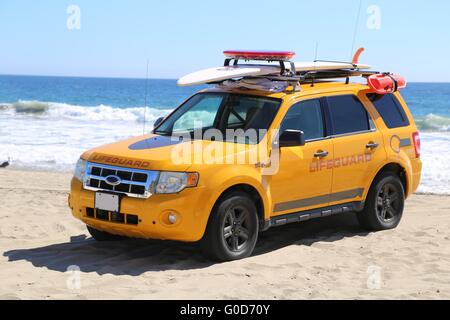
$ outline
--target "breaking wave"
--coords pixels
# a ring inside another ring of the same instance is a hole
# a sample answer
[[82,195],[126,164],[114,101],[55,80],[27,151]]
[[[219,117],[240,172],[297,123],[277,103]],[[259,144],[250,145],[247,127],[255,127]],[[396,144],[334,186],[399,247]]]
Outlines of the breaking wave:
[[12,104],[0,103],[0,113],[6,113],[10,115],[20,115],[56,119],[63,119],[85,121],[128,121],[143,122],[144,118],[148,121],[153,121],[162,116],[166,115],[171,111],[168,109],[161,109],[149,107],[117,108],[105,105],[93,106],[83,106],[61,103],[57,103],[37,101],[27,101],[21,100]]
[[13,104],[12,105],[12,106],[16,113],[33,114],[43,114],[48,111],[49,105],[49,104],[44,102],[36,101],[19,101]]
[[424,117],[420,117],[416,119],[416,123],[420,131],[425,131],[450,132],[450,118],[436,115],[434,114],[430,114]]

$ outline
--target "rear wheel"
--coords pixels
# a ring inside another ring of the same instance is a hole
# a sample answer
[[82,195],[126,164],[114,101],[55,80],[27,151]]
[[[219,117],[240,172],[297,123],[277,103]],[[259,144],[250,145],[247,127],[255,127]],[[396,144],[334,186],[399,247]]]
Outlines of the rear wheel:
[[401,221],[404,209],[405,193],[403,186],[398,176],[393,173],[385,173],[377,178],[370,190],[367,198],[364,211],[358,214],[358,220],[361,226],[366,229],[372,231],[379,231],[393,229],[397,227]]
[[250,256],[252,253],[256,244],[259,230],[259,224],[256,207],[253,201],[247,194],[241,192],[237,192],[229,195],[220,201],[212,213],[207,228],[205,235],[202,241],[202,247],[205,254],[210,258],[216,261],[229,261],[242,259]]
[[89,226],[87,226],[87,228],[92,237],[97,241],[101,242],[112,241],[117,241],[122,240],[125,238],[120,236],[119,236],[104,232],[93,228]]

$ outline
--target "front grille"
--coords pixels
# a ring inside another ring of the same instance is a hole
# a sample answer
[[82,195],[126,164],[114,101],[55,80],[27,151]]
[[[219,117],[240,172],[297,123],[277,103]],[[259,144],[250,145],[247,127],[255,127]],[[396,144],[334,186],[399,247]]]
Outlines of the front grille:
[[140,221],[139,222],[139,217],[136,215],[129,214],[125,214],[113,212],[91,208],[86,208],[86,216],[90,218],[120,224],[134,225],[138,225]]
[[[86,170],[86,178],[84,182],[84,188],[93,191],[108,191],[125,194],[131,197],[142,198],[147,198],[151,196],[154,187],[158,178],[158,172],[152,171],[148,171],[103,165],[92,163],[88,163]],[[111,176],[115,176],[120,179],[120,183],[117,185],[113,185],[107,182],[107,177]]]

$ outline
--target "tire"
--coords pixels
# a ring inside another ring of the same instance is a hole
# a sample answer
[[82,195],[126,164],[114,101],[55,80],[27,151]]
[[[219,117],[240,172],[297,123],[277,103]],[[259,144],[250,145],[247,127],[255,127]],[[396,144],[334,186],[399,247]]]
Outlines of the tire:
[[205,255],[212,260],[220,262],[239,260],[250,256],[254,249],[258,238],[259,228],[259,222],[256,205],[253,201],[246,193],[240,192],[235,192],[222,199],[216,205],[211,214],[205,234],[201,242],[202,250]]
[[119,241],[124,239],[124,237],[107,233],[93,228],[89,226],[87,226],[87,228],[90,234],[96,241],[100,242],[115,241]]
[[377,177],[369,191],[364,211],[357,215],[358,221],[362,228],[371,231],[379,231],[395,229],[401,221],[403,215],[405,199],[405,191],[400,179],[395,173],[388,172]]

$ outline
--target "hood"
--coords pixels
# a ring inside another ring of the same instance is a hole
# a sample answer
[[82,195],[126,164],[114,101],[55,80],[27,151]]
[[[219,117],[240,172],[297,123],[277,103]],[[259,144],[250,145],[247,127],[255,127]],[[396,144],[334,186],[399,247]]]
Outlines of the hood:
[[174,148],[175,146],[186,143],[191,144],[187,142],[176,141],[169,137],[150,134],[151,135],[140,136],[106,145],[90,150],[82,155],[82,158],[91,162],[108,165],[146,170],[179,171],[184,171],[188,169],[190,165],[185,163],[179,164],[173,162],[172,159]]
[[[150,134],[143,136],[137,137],[95,148],[83,154],[82,158],[91,162],[108,165],[146,170],[165,171],[186,171],[195,164],[196,169],[201,168],[204,163],[209,163],[203,159],[212,154],[217,163],[229,163],[228,158],[234,158],[237,154],[248,153],[250,149],[258,148],[256,146],[242,145],[238,148],[235,148],[237,144],[220,142],[197,140],[184,142],[180,140],[169,137]],[[215,154],[214,150],[232,150],[223,153],[219,152]]]

